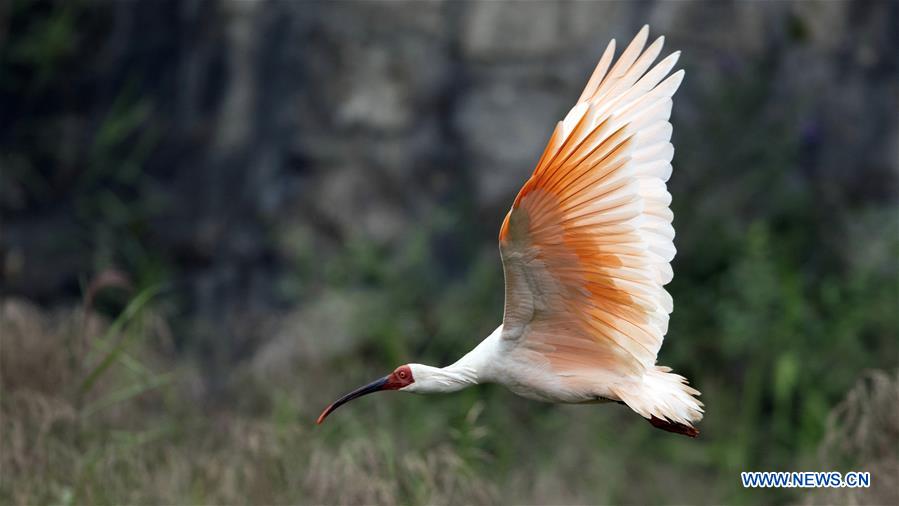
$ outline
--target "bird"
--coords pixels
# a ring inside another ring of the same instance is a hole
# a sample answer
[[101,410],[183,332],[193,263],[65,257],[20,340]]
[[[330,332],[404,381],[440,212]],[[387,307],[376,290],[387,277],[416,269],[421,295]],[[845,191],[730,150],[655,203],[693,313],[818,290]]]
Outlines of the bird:
[[684,78],[683,69],[671,73],[681,53],[677,50],[656,63],[664,44],[664,35],[647,46],[649,28],[646,24],[616,59],[614,38],[607,46],[576,103],[554,129],[536,167],[515,198],[499,229],[499,245],[505,281],[504,314],[500,326],[457,362],[443,368],[414,363],[399,366],[390,374],[352,391],[327,406],[315,422],[320,425],[335,409],[350,401],[375,392],[392,390],[422,394],[454,392],[476,384],[496,383],[525,398],[552,403],[578,404],[616,402],[627,406],[657,428],[695,438],[700,433],[694,426],[704,414],[699,392],[668,367],[657,365],[657,356],[668,328],[674,301],[664,287],[674,277],[670,263],[675,255],[673,217],[666,183],[672,172],[672,98]]

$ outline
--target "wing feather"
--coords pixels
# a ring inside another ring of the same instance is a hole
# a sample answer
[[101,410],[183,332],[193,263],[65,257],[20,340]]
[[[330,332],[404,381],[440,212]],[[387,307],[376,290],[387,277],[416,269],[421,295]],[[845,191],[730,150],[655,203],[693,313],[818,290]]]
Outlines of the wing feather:
[[671,174],[671,98],[683,79],[683,70],[670,74],[680,53],[673,53],[652,66],[663,49],[664,37],[659,37],[647,47],[648,27],[642,29],[614,63],[615,41],[609,43],[576,104],[556,126],[534,172],[518,194],[500,229],[500,243],[506,281],[506,302],[502,338],[513,347],[541,354],[559,374],[596,368],[614,375],[637,376],[653,367],[667,327],[673,300],[663,287],[673,277],[670,262],[674,255],[671,198],[665,184]]

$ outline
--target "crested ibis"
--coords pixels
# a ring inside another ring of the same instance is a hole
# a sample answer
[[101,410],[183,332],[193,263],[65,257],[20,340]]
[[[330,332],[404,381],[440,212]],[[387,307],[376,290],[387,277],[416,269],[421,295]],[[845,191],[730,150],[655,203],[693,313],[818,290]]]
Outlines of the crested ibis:
[[522,397],[554,403],[618,402],[629,407],[656,427],[692,437],[699,435],[693,424],[702,419],[703,407],[685,378],[656,363],[674,303],[664,287],[674,276],[669,262],[675,256],[673,218],[666,183],[672,173],[671,123],[672,97],[683,79],[683,69],[669,75],[680,54],[676,51],[653,65],[663,48],[664,36],[647,45],[648,26],[643,27],[614,63],[615,41],[609,43],[578,101],[555,128],[534,171],[518,193],[499,230],[499,244],[505,278],[505,304],[502,324],[460,360],[443,368],[413,363],[402,365],[388,375],[351,392],[329,405],[316,420],[318,424],[342,404],[370,393],[389,390],[418,393],[452,392],[481,383],[499,383]]

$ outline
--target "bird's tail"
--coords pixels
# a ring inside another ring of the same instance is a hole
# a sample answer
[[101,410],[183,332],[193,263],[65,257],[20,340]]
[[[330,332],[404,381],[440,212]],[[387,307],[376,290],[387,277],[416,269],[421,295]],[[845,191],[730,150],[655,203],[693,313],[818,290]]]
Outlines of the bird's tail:
[[690,387],[684,377],[673,373],[669,367],[657,366],[644,374],[642,383],[621,384],[613,389],[623,402],[657,428],[694,437],[700,433],[692,424],[701,420],[703,415],[702,403],[694,396],[699,396],[700,392]]

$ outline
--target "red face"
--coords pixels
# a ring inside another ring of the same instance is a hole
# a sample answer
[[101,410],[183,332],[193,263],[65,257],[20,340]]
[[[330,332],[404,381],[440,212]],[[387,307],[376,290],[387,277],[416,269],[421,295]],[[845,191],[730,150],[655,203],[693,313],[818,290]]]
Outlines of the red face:
[[397,390],[412,384],[414,380],[411,369],[408,365],[403,365],[396,369],[389,375],[357,389],[345,395],[327,407],[321,414],[315,423],[321,424],[327,416],[341,405],[352,400],[365,395],[379,391],[388,390]]
[[408,365],[404,365],[395,369],[387,378],[387,383],[385,384],[383,389],[397,390],[405,387],[413,383],[414,380],[411,369]]

